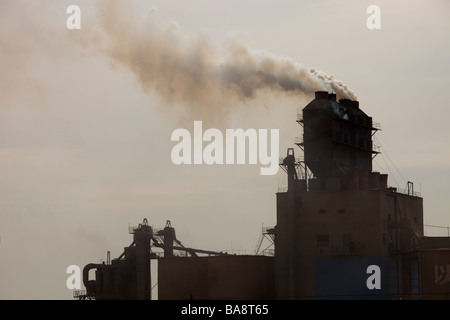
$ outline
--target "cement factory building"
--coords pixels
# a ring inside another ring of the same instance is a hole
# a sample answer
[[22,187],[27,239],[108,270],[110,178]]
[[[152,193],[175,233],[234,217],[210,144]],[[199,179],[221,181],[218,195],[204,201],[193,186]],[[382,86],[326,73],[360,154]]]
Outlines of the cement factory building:
[[[289,148],[280,165],[287,173],[288,186],[276,193],[277,209],[277,225],[270,232],[275,248],[274,256],[252,255],[233,255],[184,247],[176,238],[174,229],[168,224],[163,230],[155,231],[144,223],[134,230],[134,241],[121,257],[103,265],[86,265],[84,281],[87,291],[77,298],[116,299],[150,299],[150,258],[158,259],[158,298],[162,300],[185,299],[450,299],[450,238],[423,236],[423,200],[414,190],[413,184],[409,182],[405,191],[387,186],[388,175],[372,171],[372,161],[379,151],[373,144],[372,137],[381,127],[360,109],[358,102],[346,99],[336,100],[336,95],[317,91],[314,98],[296,119],[303,129],[303,136],[295,141],[304,157],[296,157],[294,148]],[[160,257],[150,251],[152,247],[164,248],[164,255]],[[89,269],[96,269],[96,280],[89,280]],[[176,256],[174,250],[184,254]]]

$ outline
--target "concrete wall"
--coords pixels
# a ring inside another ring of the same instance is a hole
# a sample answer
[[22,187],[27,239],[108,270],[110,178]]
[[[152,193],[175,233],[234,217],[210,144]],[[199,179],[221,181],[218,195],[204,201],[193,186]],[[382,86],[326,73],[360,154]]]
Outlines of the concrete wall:
[[[423,236],[423,221],[422,202],[421,198],[394,193],[386,190],[349,190],[347,191],[331,191],[303,192],[299,194],[300,200],[295,201],[296,208],[289,210],[294,202],[289,201],[289,192],[277,194],[277,221],[275,254],[276,264],[276,286],[277,298],[282,299],[292,298],[297,299],[314,299],[316,295],[316,259],[351,256],[391,258],[395,248],[410,249],[413,244],[412,236]],[[295,273],[289,280],[286,276],[294,265]],[[294,293],[289,287],[294,281],[296,289]],[[295,233],[291,231],[292,225],[289,221],[293,221]]]
[[274,299],[274,261],[273,257],[256,256],[217,256],[215,257],[200,257],[194,258],[176,257],[158,260],[158,295],[159,300],[173,300],[200,299],[204,300],[208,299],[212,300],[227,299]]
[[439,249],[435,250],[428,250],[420,252],[420,272],[421,294],[421,298],[430,300],[443,299],[447,300],[450,299],[450,250],[446,249]]

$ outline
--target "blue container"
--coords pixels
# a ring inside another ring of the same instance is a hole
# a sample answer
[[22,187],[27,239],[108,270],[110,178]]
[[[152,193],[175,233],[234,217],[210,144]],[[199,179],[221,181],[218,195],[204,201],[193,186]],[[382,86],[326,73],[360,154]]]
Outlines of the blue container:
[[324,258],[316,260],[316,291],[317,299],[341,299],[345,300],[364,299],[395,299],[397,292],[397,261],[382,257],[344,257],[342,258]]

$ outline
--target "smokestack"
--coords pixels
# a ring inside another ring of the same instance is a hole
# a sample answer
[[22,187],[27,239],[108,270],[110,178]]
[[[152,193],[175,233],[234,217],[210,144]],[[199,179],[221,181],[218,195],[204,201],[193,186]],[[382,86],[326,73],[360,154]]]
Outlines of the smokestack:
[[346,99],[341,99],[340,98],[339,103],[345,106],[349,106],[351,105],[351,101],[353,100],[348,99],[344,98]]
[[359,109],[359,101],[350,101],[350,106],[355,107],[353,108]]
[[318,99],[328,99],[329,96],[327,91],[316,91],[315,94],[315,98]]

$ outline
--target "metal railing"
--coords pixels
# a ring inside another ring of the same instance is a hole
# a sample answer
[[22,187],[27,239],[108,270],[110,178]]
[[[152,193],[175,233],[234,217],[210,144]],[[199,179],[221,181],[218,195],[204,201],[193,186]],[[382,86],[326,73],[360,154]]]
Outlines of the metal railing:
[[269,226],[271,227],[263,227],[262,230],[263,233],[272,234],[275,229],[275,227],[273,226]]
[[258,255],[265,256],[274,256],[275,254],[275,250],[273,249],[266,249],[258,253]]
[[295,137],[294,140],[294,144],[303,144],[304,142],[303,137]]
[[86,290],[77,290],[73,291],[73,297],[76,298],[80,297],[81,296],[86,296]]
[[74,291],[73,292],[73,298],[79,300],[94,300],[95,298],[95,296],[89,295],[88,296],[86,290],[76,290]]
[[[253,256],[255,255],[255,251],[253,250],[227,250],[223,252],[225,252],[229,255],[244,255],[242,256],[249,255]],[[268,251],[269,251],[269,249],[265,249],[265,250],[261,252]],[[269,255],[267,254],[261,254],[261,253],[257,255]]]
[[[450,226],[442,226],[430,225],[424,224],[424,227],[431,228],[440,229],[441,231],[442,232],[438,232],[438,236],[443,236],[444,232],[445,232],[447,237],[450,237]],[[432,234],[432,236],[437,236],[436,233],[437,232],[428,232],[428,230],[424,230],[425,235]]]
[[381,152],[381,147],[377,145],[372,145],[372,151],[379,153]]
[[409,195],[417,197],[421,197],[421,193],[420,192],[410,191],[406,190],[408,189],[403,189],[397,188],[396,191],[397,193],[406,194],[404,195]]
[[[296,156],[295,158],[295,162],[297,163],[304,162],[304,156]],[[287,157],[279,157],[279,163],[281,164],[285,161],[283,160]]]

